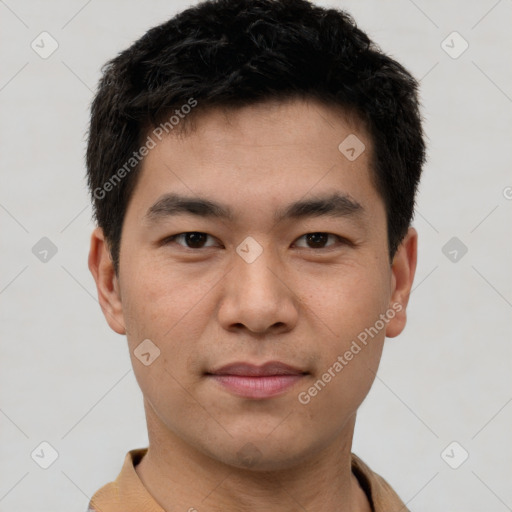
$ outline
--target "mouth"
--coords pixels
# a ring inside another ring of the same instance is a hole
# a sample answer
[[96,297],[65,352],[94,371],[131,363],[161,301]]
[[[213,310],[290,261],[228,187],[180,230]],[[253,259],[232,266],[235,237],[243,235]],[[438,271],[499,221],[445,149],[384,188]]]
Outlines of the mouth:
[[282,394],[291,389],[294,385],[310,373],[278,361],[272,361],[261,365],[256,365],[249,363],[239,362],[226,365],[218,369],[206,373],[206,376],[214,381],[221,386],[224,390],[236,395],[246,398],[257,399],[262,399],[274,397]]

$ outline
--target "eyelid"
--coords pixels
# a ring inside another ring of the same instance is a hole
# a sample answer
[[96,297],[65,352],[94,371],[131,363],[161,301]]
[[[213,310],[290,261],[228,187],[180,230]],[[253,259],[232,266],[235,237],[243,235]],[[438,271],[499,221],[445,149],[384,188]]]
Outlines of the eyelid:
[[176,243],[179,247],[193,251],[198,251],[203,250],[207,248],[213,247],[212,245],[208,245],[208,246],[197,249],[198,248],[192,248],[182,244],[175,242],[175,239],[183,235],[191,233],[198,233],[206,235],[212,239],[217,240],[214,236],[209,234],[209,233],[197,231],[185,231],[177,234],[166,237],[162,240],[160,245],[166,245],[172,242]]
[[351,241],[342,236],[328,232],[315,231],[309,232],[304,234],[297,238],[295,242],[311,234],[322,234],[334,237],[336,239],[337,243],[332,244],[325,247],[320,248],[302,247],[297,247],[300,249],[312,250],[317,252],[322,251],[326,251],[337,248],[340,244],[343,245],[348,245],[352,246],[353,244]]
[[[293,245],[298,248],[316,252],[333,250],[342,245],[354,246],[353,242],[344,237],[334,233],[317,231],[312,231],[303,234],[294,240]],[[311,234],[322,234],[334,237],[337,243],[332,244],[325,247],[316,248],[296,246],[296,241],[302,239]],[[218,240],[212,235],[208,233],[199,231],[186,231],[164,238],[159,245],[165,245],[174,242],[181,247],[188,250],[196,252],[213,247],[213,245],[209,245],[199,248],[192,248],[176,242],[176,238],[191,233],[197,233],[206,235],[215,240],[222,246]]]

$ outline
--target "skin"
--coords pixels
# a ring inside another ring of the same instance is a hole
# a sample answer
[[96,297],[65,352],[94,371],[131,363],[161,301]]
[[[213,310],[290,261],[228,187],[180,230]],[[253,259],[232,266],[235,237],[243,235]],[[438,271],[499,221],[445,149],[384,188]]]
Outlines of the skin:
[[[388,253],[385,206],[370,176],[371,141],[361,125],[341,111],[316,102],[296,99],[285,102],[269,102],[232,110],[210,109],[200,114],[194,130],[184,136],[168,135],[146,156],[123,223],[118,277],[114,271],[107,244],[99,227],[92,233],[89,266],[96,282],[100,304],[111,329],[127,336],[134,372],[143,394],[149,437],[149,452],[135,469],[151,495],[165,510],[232,511],[295,511],[302,508],[311,512],[370,511],[369,504],[350,468],[350,453],[357,410],[374,381],[385,338],[398,336],[405,326],[407,305],[416,268],[417,232],[411,227],[390,264]],[[234,395],[206,376],[204,372],[238,360],[258,364],[275,359],[309,372],[293,388],[278,396],[257,401]],[[362,215],[341,217],[321,216],[275,223],[273,214],[292,202],[337,192],[347,194],[364,208]],[[166,192],[206,198],[230,206],[234,217],[232,221],[181,214],[149,222],[145,213]],[[309,389],[365,329],[373,325],[394,303],[402,307],[354,358],[305,406],[297,399],[299,392]],[[354,134],[366,144],[366,150],[352,163],[337,148],[349,134]],[[249,235],[264,249],[250,265],[236,253],[236,247]],[[146,367],[133,353],[144,339],[149,339],[160,349],[160,356]],[[162,244],[168,236],[195,231],[209,234],[202,248],[188,248],[184,237]],[[345,238],[345,243],[330,235],[320,247],[307,242],[307,233],[328,233]],[[243,455],[247,450],[255,452],[251,466]]]

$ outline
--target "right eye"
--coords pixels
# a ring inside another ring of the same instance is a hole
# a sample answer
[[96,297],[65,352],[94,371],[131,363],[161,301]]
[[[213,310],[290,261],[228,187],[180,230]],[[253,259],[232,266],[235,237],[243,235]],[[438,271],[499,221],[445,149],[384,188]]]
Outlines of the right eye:
[[162,243],[163,245],[167,245],[171,243],[175,243],[189,249],[200,249],[204,247],[210,247],[215,245],[205,245],[206,240],[209,236],[213,240],[212,236],[206,233],[200,232],[184,232],[165,238]]

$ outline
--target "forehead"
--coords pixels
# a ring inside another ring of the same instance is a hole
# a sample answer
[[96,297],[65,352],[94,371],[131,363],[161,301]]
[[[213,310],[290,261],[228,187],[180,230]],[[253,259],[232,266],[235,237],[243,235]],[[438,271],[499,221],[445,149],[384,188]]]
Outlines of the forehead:
[[269,149],[282,147],[299,146],[306,148],[318,145],[319,141],[324,149],[338,148],[339,143],[344,139],[343,135],[356,135],[363,140],[368,154],[371,150],[371,140],[360,117],[353,110],[349,111],[336,104],[328,104],[309,98],[292,98],[280,100],[276,99],[259,102],[242,107],[230,106],[199,106],[187,116],[183,116],[181,123],[170,133],[166,133],[162,136],[184,142],[188,139],[200,140],[211,147],[218,145],[231,145],[231,151],[235,151],[237,146],[246,150],[252,147],[264,147]]
[[143,161],[133,199],[135,204],[147,210],[162,194],[171,193],[211,199],[233,206],[232,210],[251,208],[259,213],[263,210],[281,210],[284,197],[296,200],[317,194],[338,193],[351,196],[358,203],[370,203],[379,198],[374,188],[370,168],[372,145],[362,124],[354,115],[345,114],[341,108],[329,106],[310,100],[290,100],[283,102],[264,102],[241,108],[211,108],[197,112],[185,131],[162,135],[160,140],[151,131],[147,134],[157,142]]

